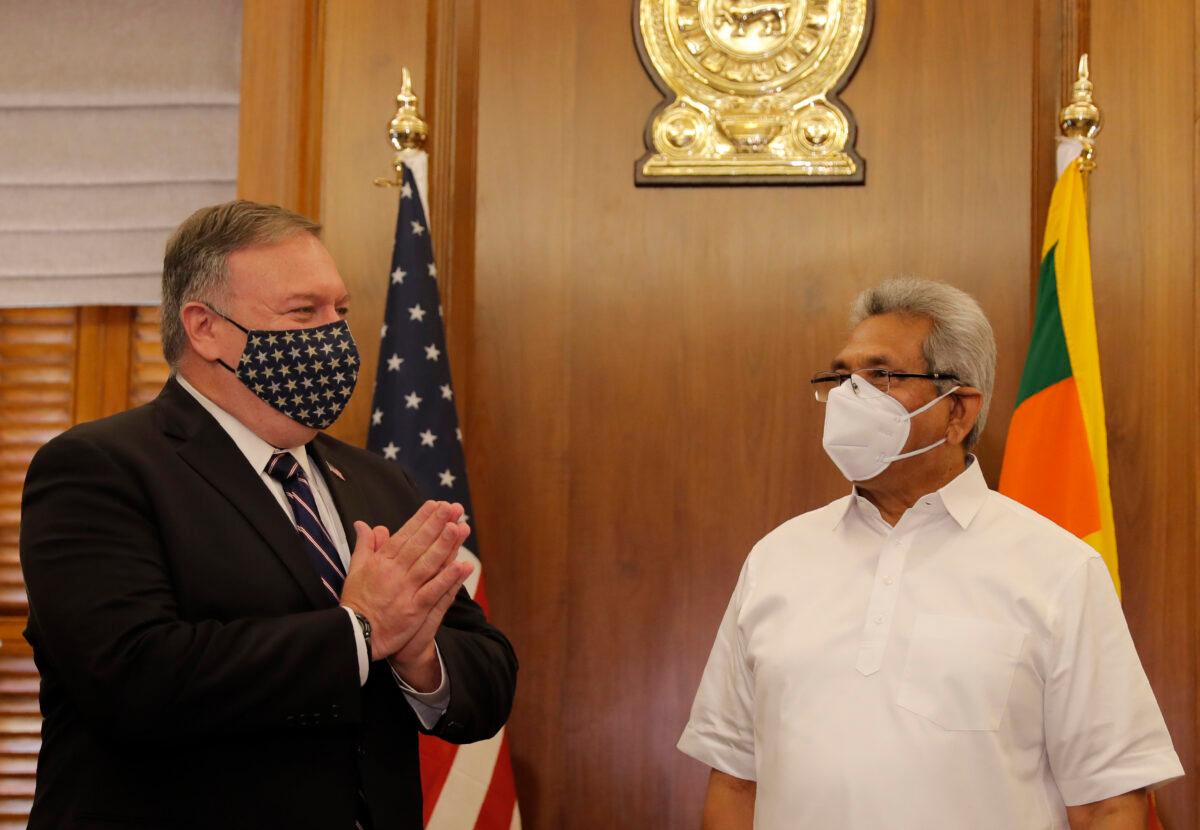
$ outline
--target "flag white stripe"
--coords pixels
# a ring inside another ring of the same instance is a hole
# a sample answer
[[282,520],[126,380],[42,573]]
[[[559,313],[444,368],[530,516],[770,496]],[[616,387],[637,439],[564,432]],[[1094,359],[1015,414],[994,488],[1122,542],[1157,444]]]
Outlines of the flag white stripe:
[[456,558],[458,561],[471,563],[474,567],[474,569],[464,584],[469,596],[474,600],[482,575],[482,563],[474,553],[468,548],[464,546],[460,548]]
[[1056,149],[1056,163],[1057,173],[1060,177],[1073,160],[1080,155],[1083,149],[1082,143],[1077,139],[1059,137]]
[[425,217],[426,229],[432,235],[431,219],[426,196],[428,189],[428,179],[429,157],[425,151],[408,149],[400,152],[399,155],[403,161],[411,169],[417,188],[417,194],[421,203],[423,213]]
[[[393,354],[393,361],[402,361],[401,352],[439,384],[446,399],[452,395],[447,363],[434,359],[443,352],[440,316],[422,324],[423,309],[440,308],[435,265],[430,245],[432,219],[426,201],[428,190],[428,158],[424,152],[403,151],[405,189],[401,196],[385,323],[381,331],[381,355]],[[489,812],[488,830],[520,829],[520,819],[507,792],[511,772],[503,745],[503,732],[487,741],[458,748],[444,767],[425,759],[425,772],[445,781],[435,802],[425,805],[431,816],[425,830],[473,830],[485,805]],[[459,500],[469,504],[460,446],[447,436],[433,452],[414,462],[416,475],[433,489],[448,488],[459,494]],[[398,444],[414,440],[421,424],[401,410],[397,416],[371,423],[368,447],[386,454]],[[382,372],[375,394],[375,412],[386,412],[403,398],[408,410],[416,409],[421,396],[396,381],[397,373]],[[474,566],[464,586],[467,595],[482,600],[481,564],[472,551],[463,547],[458,553],[458,559]],[[491,787],[502,756],[504,760],[500,787],[505,790],[505,800],[490,801]],[[461,437],[452,407],[436,417],[446,422],[437,427]]]
[[459,747],[449,774],[425,830],[462,830],[474,827],[487,793],[505,733],[504,729],[488,740]]

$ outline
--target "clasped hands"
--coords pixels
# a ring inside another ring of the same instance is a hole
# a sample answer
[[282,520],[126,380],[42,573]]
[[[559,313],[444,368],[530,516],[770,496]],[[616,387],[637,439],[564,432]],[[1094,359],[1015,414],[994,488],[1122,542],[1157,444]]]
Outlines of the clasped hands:
[[465,511],[460,504],[428,500],[394,535],[385,526],[372,527],[361,521],[354,523],[357,538],[341,597],[341,604],[366,617],[371,626],[371,660],[387,658],[401,679],[420,692],[434,691],[442,680],[433,638],[458,591],[473,570],[471,563],[455,561],[457,553],[471,529],[459,521]]

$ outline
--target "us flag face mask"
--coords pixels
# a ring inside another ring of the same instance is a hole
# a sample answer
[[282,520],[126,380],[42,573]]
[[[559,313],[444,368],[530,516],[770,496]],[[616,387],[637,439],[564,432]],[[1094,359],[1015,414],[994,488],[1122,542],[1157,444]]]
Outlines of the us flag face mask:
[[275,330],[250,330],[215,309],[211,310],[248,335],[246,344],[236,369],[218,358],[219,363],[232,372],[258,397],[278,411],[310,429],[326,429],[342,414],[356,385],[360,364],[359,353],[346,321],[341,320],[311,328]]

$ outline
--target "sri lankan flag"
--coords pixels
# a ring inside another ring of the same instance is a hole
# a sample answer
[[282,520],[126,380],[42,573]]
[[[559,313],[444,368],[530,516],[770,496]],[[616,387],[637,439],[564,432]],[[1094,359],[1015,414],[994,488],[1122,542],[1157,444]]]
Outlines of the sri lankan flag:
[[[1060,176],[1053,191],[1043,245],[1033,331],[1007,440],[1000,481],[1000,491],[1049,518],[1092,546],[1103,556],[1119,596],[1120,585],[1109,479],[1106,429],[1094,311],[1086,206],[1086,191],[1079,158],[1072,159]],[[1147,830],[1161,830],[1154,793],[1149,794]]]
[[1006,444],[999,491],[1027,505],[1087,542],[1103,556],[1119,594],[1120,588],[1109,478],[1105,416],[1093,302],[1084,177],[1077,157],[1066,166],[1053,191],[1043,245],[1033,331]]

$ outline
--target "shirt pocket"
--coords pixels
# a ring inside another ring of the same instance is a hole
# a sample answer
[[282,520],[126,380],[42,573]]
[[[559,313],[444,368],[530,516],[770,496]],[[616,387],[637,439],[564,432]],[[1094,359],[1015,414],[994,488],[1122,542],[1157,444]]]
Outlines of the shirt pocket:
[[919,614],[913,627],[909,649],[896,703],[950,731],[993,731],[999,728],[1007,703],[1011,686],[1026,634],[1024,630],[980,618]]

